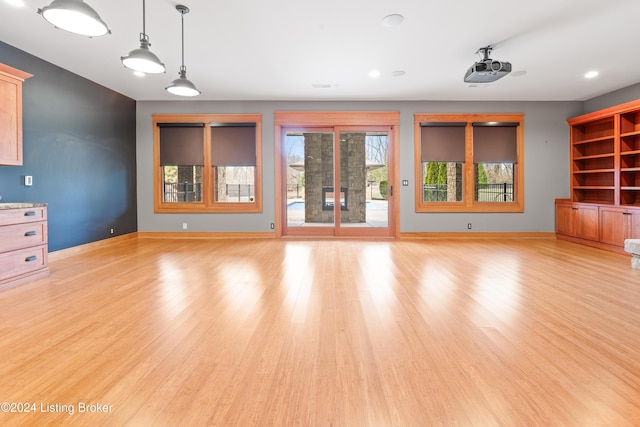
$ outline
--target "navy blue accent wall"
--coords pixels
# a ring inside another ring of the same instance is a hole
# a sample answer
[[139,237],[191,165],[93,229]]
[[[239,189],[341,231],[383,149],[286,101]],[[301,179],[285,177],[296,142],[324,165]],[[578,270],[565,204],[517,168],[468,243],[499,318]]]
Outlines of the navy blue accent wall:
[[[49,248],[50,252],[137,231],[136,180],[136,102],[131,99],[6,44],[0,41],[0,62],[34,75],[23,84],[23,166],[0,166],[0,193],[3,202],[48,202]],[[23,186],[24,175],[33,175],[33,187]]]

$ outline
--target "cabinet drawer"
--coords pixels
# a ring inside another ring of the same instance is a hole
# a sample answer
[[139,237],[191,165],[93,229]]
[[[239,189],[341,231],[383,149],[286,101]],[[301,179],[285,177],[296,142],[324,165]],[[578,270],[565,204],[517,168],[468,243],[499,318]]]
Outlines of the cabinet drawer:
[[42,245],[47,243],[47,222],[33,222],[35,223],[16,224],[14,225],[0,226],[0,253],[30,247]]
[[31,222],[37,222],[47,220],[47,212],[46,207],[33,207],[31,208],[7,209],[0,209],[0,226],[7,225]]
[[41,269],[47,268],[47,246],[43,245],[36,247],[18,250],[11,252],[0,254],[0,281],[9,278]]

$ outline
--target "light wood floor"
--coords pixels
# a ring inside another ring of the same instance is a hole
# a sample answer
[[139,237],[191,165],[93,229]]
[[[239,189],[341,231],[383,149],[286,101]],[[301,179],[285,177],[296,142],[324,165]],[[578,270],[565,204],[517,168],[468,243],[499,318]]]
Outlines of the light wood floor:
[[[0,401],[16,404],[33,403],[32,413],[0,413],[0,425],[204,426],[625,426],[640,425],[640,271],[631,269],[629,257],[551,239],[509,239],[378,241],[332,240],[198,240],[135,239],[51,262],[51,277],[0,293]],[[108,413],[81,413],[82,404],[108,405]]]

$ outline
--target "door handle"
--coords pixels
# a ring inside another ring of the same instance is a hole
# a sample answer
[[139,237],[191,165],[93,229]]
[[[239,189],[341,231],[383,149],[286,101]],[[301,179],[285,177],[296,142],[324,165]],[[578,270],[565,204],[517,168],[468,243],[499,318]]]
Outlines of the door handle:
[[393,186],[389,186],[389,195],[392,196],[393,196]]

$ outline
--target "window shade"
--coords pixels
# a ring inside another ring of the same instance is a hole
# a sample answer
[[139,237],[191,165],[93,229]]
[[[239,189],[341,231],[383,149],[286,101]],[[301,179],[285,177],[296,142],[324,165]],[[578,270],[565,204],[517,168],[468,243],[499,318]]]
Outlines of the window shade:
[[465,131],[466,123],[452,122],[453,123],[431,122],[426,123],[421,123],[421,160],[424,162],[465,162]]
[[518,123],[501,123],[497,124],[483,123],[473,123],[473,155],[474,163],[517,163],[517,129]]
[[256,166],[256,123],[211,123],[211,144],[212,166]]
[[160,165],[180,166],[189,165],[204,165],[204,136],[203,132],[204,124],[192,123],[163,123],[158,125],[160,129]]

